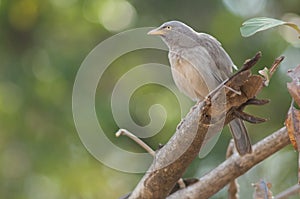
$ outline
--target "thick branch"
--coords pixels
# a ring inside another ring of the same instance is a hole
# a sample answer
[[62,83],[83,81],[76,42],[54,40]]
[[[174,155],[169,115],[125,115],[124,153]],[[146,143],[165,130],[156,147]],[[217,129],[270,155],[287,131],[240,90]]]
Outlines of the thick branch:
[[[254,58],[246,62],[240,71],[209,94],[205,100],[196,104],[178,126],[176,132],[166,145],[157,152],[153,162],[148,171],[141,180],[129,198],[134,199],[153,198],[158,199],[167,197],[178,180],[192,161],[197,156],[204,141],[205,141],[207,132],[219,132],[223,127],[226,124],[236,117],[233,113],[232,109],[237,109],[245,104],[249,100],[255,97],[256,95],[261,89],[263,85],[263,77],[251,74],[250,69],[258,60],[262,54],[258,53]],[[240,91],[240,95],[231,90]]]
[[253,146],[253,152],[250,154],[244,156],[240,156],[237,154],[232,155],[231,157],[210,172],[204,176],[196,183],[184,189],[179,190],[168,197],[168,199],[195,199],[200,198],[204,199],[209,197],[216,193],[234,179],[243,174],[253,167],[255,165],[262,161],[274,153],[278,151],[290,143],[289,136],[288,136],[286,127],[283,127]]

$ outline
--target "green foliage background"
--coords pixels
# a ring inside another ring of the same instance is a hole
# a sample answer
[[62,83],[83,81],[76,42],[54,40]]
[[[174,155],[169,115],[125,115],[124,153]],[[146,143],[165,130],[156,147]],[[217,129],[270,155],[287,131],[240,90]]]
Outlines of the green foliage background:
[[[265,66],[270,66],[274,59],[282,54],[286,55],[286,59],[268,87],[258,97],[271,99],[271,103],[262,107],[250,107],[247,111],[269,119],[268,123],[257,125],[248,125],[249,132],[254,143],[283,126],[284,121],[291,99],[286,89],[286,70],[300,64],[299,49],[287,41],[277,29],[259,33],[249,38],[242,38],[239,31],[242,22],[250,17],[261,16],[280,18],[286,13],[300,14],[300,1],[294,0],[278,1],[263,1],[263,6],[259,8],[260,2],[253,6],[246,5],[246,1],[222,0],[202,1],[192,0],[188,1],[170,0],[163,1],[153,0],[146,1],[128,0],[135,11],[130,24],[122,29],[111,32],[97,16],[103,16],[103,7],[113,0],[0,0],[0,197],[12,199],[31,198],[68,198],[72,199],[107,198],[116,198],[132,190],[143,174],[128,174],[108,168],[91,156],[81,142],[75,128],[72,116],[71,98],[73,85],[76,74],[82,62],[87,55],[98,43],[122,30],[139,27],[157,26],[166,21],[176,19],[186,22],[196,30],[210,33],[219,39],[238,67],[258,51],[262,51],[263,57],[256,70],[261,69]],[[122,74],[139,64],[153,62],[168,64],[166,51],[145,50],[141,52],[133,52],[117,60],[105,73],[104,77],[100,81],[97,93],[96,105],[99,121],[110,139],[119,146],[135,152],[142,152],[141,148],[125,137],[116,139],[113,134],[118,128],[113,119],[110,107],[110,94],[114,84]],[[145,125],[149,122],[148,109],[154,103],[161,103],[168,111],[168,118],[165,126],[158,135],[144,140],[153,148],[157,148],[158,143],[164,143],[169,139],[181,118],[176,100],[170,91],[156,85],[149,85],[139,89],[132,98],[130,108],[133,119],[139,124]],[[276,194],[297,182],[297,155],[290,146],[260,164],[247,174],[239,179],[242,198],[251,198],[253,190],[250,184],[263,178],[273,184],[272,190]],[[212,152],[204,159],[195,160],[186,174],[187,177],[200,176],[223,161],[230,134],[226,128]],[[226,193],[223,189],[215,198],[226,198]],[[111,16],[118,15],[118,11],[113,10]]]

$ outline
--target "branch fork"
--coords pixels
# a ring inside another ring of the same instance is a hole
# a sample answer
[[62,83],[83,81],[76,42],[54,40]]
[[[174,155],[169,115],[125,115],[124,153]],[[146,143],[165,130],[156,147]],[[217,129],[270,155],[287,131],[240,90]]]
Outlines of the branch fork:
[[[228,123],[232,120],[237,117],[252,123],[257,123],[264,122],[265,119],[250,115],[242,111],[248,105],[264,105],[269,101],[256,99],[256,96],[261,90],[265,86],[264,82],[268,79],[261,76],[251,74],[250,70],[257,62],[261,56],[260,51],[251,59],[246,61],[241,69],[235,74],[212,91],[203,101],[196,104],[178,126],[172,138],[160,149],[156,151],[153,163],[145,174],[129,197],[131,199],[166,198],[199,198],[199,195],[190,197],[192,192],[189,187],[198,187],[199,183],[203,184],[203,180],[207,183],[203,177],[201,181],[195,182],[191,185],[177,191],[170,195],[176,183],[181,177],[192,161],[197,157],[208,131],[218,132]],[[225,182],[221,185],[212,187],[214,190],[209,192],[205,195],[201,195],[201,198],[206,198],[220,189],[234,179],[248,170],[249,162],[255,164],[262,160],[251,156],[251,154],[241,157],[237,154],[234,154],[226,160],[233,170],[236,165],[240,165],[239,172],[234,171],[234,177]],[[284,57],[279,57],[274,63],[271,68],[270,77]],[[258,153],[257,148],[260,148],[254,146],[253,154]],[[220,165],[222,170],[227,171],[224,166],[225,164]],[[287,137],[284,143],[286,145],[289,141]],[[190,193],[184,197],[181,193]],[[226,99],[226,104],[224,104],[224,92]],[[281,130],[280,133],[286,133],[286,130]],[[240,91],[239,95],[233,91]]]

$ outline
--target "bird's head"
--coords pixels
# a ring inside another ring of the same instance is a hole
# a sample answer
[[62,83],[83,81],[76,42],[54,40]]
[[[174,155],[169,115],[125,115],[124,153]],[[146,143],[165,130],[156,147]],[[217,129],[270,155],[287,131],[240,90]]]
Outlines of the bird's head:
[[181,22],[177,21],[170,21],[164,23],[160,26],[148,32],[148,35],[157,35],[161,37],[168,46],[170,48],[171,48],[175,45],[181,45],[179,46],[190,44],[195,42],[195,39],[196,33],[192,28]]

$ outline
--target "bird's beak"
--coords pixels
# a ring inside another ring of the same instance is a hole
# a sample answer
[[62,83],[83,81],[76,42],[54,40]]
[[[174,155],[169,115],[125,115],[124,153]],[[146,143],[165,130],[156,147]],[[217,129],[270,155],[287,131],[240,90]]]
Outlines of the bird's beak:
[[152,30],[147,33],[149,35],[164,35],[165,33],[166,32],[162,29],[160,28],[162,27],[158,27],[158,28]]

